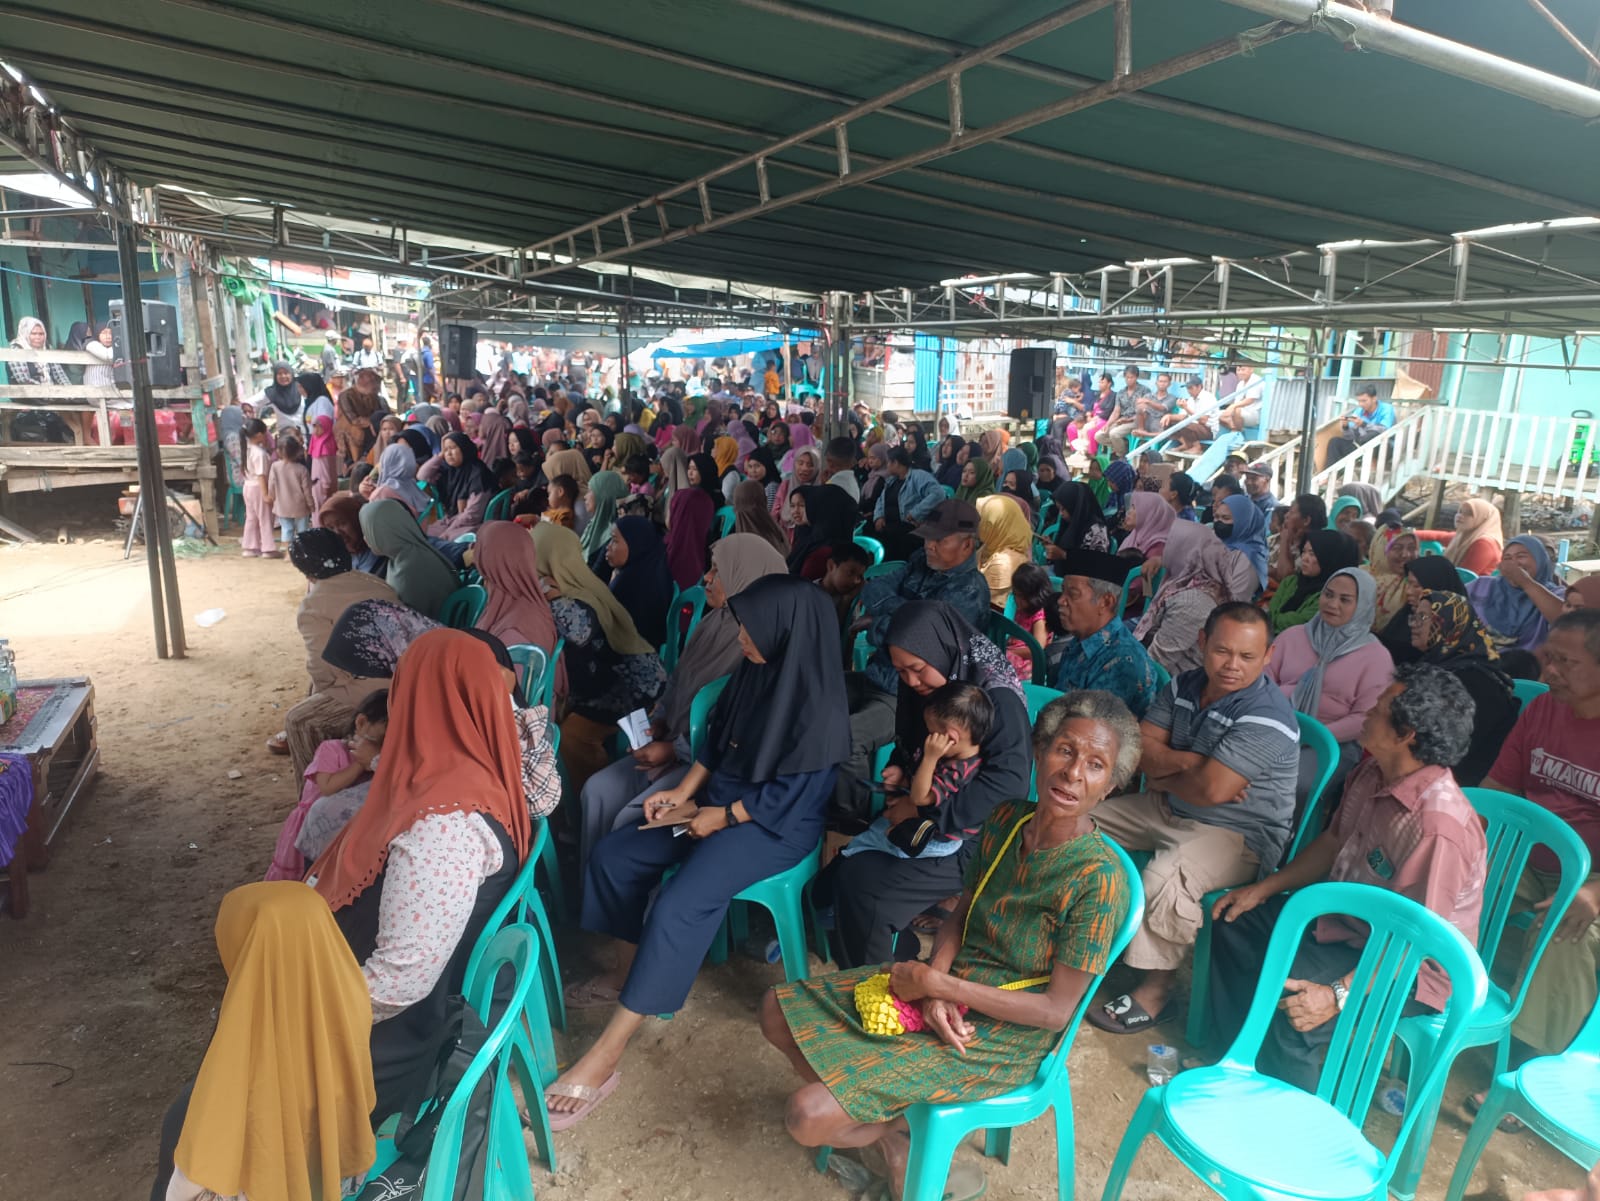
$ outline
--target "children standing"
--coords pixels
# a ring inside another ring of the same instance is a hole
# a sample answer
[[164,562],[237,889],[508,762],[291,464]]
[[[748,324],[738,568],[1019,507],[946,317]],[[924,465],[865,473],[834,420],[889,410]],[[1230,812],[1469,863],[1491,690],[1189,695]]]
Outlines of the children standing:
[[306,463],[304,450],[299,441],[292,437],[285,437],[279,449],[279,457],[270,467],[267,499],[278,524],[282,542],[286,548],[296,535],[308,529],[311,515],[318,506],[314,503],[311,473]]
[[319,415],[314,420],[314,428],[309,444],[310,467],[312,483],[313,513],[320,511],[322,504],[338,489],[337,472],[337,441],[333,431],[333,419],[326,415]]
[[[326,740],[320,744],[306,769],[300,801],[287,817],[280,832],[266,880],[300,880],[308,868],[307,858],[296,845],[313,805],[319,800],[351,788],[373,772],[387,728],[387,689],[379,689],[362,700],[356,709],[352,732],[348,737]],[[343,827],[341,819],[333,830]]]
[[243,430],[245,445],[242,493],[245,506],[245,518],[241,538],[242,553],[247,557],[276,556],[272,512],[268,498],[268,478],[271,468],[271,437],[264,422],[257,418],[245,423]]

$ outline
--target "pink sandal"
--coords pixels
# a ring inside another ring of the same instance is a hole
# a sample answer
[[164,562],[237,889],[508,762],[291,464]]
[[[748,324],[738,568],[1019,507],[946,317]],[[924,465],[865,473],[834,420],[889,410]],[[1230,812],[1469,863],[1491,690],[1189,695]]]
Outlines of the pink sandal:
[[620,1074],[614,1071],[598,1088],[582,1085],[557,1082],[547,1087],[545,1091],[546,1103],[551,1096],[577,1099],[584,1103],[576,1111],[549,1114],[551,1132],[561,1132],[571,1128],[584,1120],[614,1091],[620,1080]]

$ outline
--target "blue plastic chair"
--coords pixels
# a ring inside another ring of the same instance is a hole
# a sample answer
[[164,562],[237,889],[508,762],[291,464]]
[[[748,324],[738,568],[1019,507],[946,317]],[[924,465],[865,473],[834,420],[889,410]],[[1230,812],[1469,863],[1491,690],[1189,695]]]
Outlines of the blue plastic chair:
[[438,615],[439,622],[446,627],[459,630],[471,629],[487,607],[488,593],[482,585],[468,584],[457,589],[447,597]]
[[1517,698],[1520,705],[1524,707],[1537,697],[1549,691],[1548,685],[1536,680],[1516,679],[1513,682],[1513,693]]
[[890,574],[906,568],[906,561],[883,561],[867,568],[864,574],[864,579],[871,579]]
[[1463,584],[1470,583],[1478,578],[1477,574],[1467,569],[1457,566],[1456,571]]
[[[512,925],[493,934],[466,974],[465,998],[489,1028],[489,1036],[472,1060],[442,1112],[427,1163],[419,1201],[449,1201],[454,1197],[466,1116],[474,1092],[485,1075],[492,1073],[482,1196],[504,1201],[534,1201],[529,1160],[511,1077],[514,1068],[523,1094],[531,1099],[545,1087],[532,1066],[521,1020],[539,968],[539,946],[533,930],[525,925]],[[536,1145],[542,1158],[554,1171],[554,1149],[544,1105],[530,1103]],[[380,1135],[371,1178],[380,1177],[398,1157],[393,1138]],[[514,975],[506,1009],[495,1018],[493,1011],[496,977],[508,967]]]
[[1014,621],[1000,613],[991,610],[984,633],[1003,653],[1007,648],[1009,639],[1018,639],[1028,649],[1032,663],[1032,683],[1043,686],[1048,684],[1047,661],[1044,649],[1030,633]]
[[[1495,1045],[1495,1077],[1507,1072],[1512,1025],[1519,1014],[1532,977],[1557,926],[1589,875],[1591,864],[1586,846],[1567,821],[1528,800],[1491,789],[1469,788],[1463,790],[1484,822],[1488,853],[1478,937],[1479,958],[1485,966],[1493,964],[1531,851],[1539,844],[1554,852],[1560,864],[1559,884],[1535,936],[1514,996],[1491,982],[1485,1002],[1466,1031],[1460,1047]],[[1423,1114],[1403,1152],[1390,1190],[1399,1201],[1412,1201],[1431,1141],[1434,1114]],[[1396,1033],[1412,1065],[1430,1060],[1443,1021],[1437,1015],[1425,1014],[1402,1018]],[[1408,1081],[1408,1091],[1416,1087],[1414,1079]],[[1592,1082],[1600,1088],[1600,1076]]]
[[1446,1195],[1446,1201],[1461,1201],[1478,1160],[1503,1117],[1511,1116],[1587,1172],[1600,1160],[1600,1075],[1600,1006],[1595,1007],[1567,1050],[1560,1054],[1533,1058],[1514,1071],[1498,1074],[1466,1138]]
[[455,537],[452,541],[458,544],[475,544],[477,537],[476,531],[468,531]]
[[1044,706],[1067,694],[1050,687],[1028,683],[1022,686],[1030,724],[1035,723]]
[[736,512],[731,506],[722,506],[717,509],[715,514],[719,522],[719,537],[726,537],[733,533],[736,523]]
[[[1452,985],[1435,1047],[1415,1069],[1420,1086],[1411,1091],[1395,1146],[1404,1146],[1422,1116],[1438,1108],[1448,1067],[1486,994],[1486,975],[1476,952],[1446,920],[1399,894],[1363,884],[1342,882],[1314,884],[1291,895],[1275,924],[1253,1001],[1239,1035],[1216,1066],[1191,1068],[1144,1092],[1109,1172],[1101,1201],[1118,1201],[1140,1145],[1151,1133],[1208,1187],[1226,1199],[1281,1195],[1332,1201],[1382,1201],[1398,1160],[1369,1142],[1361,1131],[1390,1043],[1425,957],[1441,966]],[[1321,915],[1342,915],[1366,922],[1371,932],[1356,967],[1347,1003],[1338,1017],[1315,1094],[1257,1072],[1255,1062],[1305,931]]]
[[[938,1201],[943,1196],[952,1157],[962,1141],[974,1130],[986,1130],[984,1153],[1009,1164],[1012,1128],[1031,1122],[1053,1108],[1055,1116],[1057,1187],[1059,1201],[1071,1201],[1075,1177],[1075,1131],[1068,1058],[1078,1026],[1101,981],[1100,975],[1091,980],[1057,1043],[1041,1062],[1033,1080],[1003,1094],[978,1101],[937,1104],[924,1103],[911,1106],[904,1115],[909,1126],[910,1150],[903,1194],[904,1201]],[[1144,896],[1140,876],[1125,852],[1109,843],[1128,879],[1130,908],[1113,936],[1108,964],[1116,961],[1143,920]],[[815,1162],[819,1171],[825,1170],[832,1148],[820,1148]]]
[[545,675],[548,669],[549,658],[543,648],[532,644],[515,644],[506,648],[513,662],[522,671],[516,694],[520,707],[527,708],[541,702]]
[[852,541],[865,550],[873,557],[870,566],[877,566],[883,562],[885,552],[882,543],[874,537],[858,534],[853,537]]
[[1440,542],[1433,540],[1419,542],[1419,555],[1437,555],[1442,556],[1445,550],[1444,546]]
[[704,612],[707,602],[705,588],[700,585],[693,585],[688,588],[676,591],[667,612],[667,635],[661,651],[662,662],[669,674],[674,670],[682,650],[688,641]]
[[[733,903],[757,904],[768,910],[774,923],[787,981],[791,983],[809,977],[809,965],[806,947],[806,916],[809,885],[821,867],[821,844],[792,868],[755,882],[733,896]],[[697,759],[704,745],[709,716],[729,677],[724,676],[702,687],[696,694],[691,706],[689,737],[692,750]],[[713,963],[725,960],[729,926],[740,927],[732,917],[734,910],[730,904],[730,919],[725,922],[709,957]]]
[[[1285,853],[1284,862],[1290,861],[1323,830],[1325,807],[1336,798],[1325,795],[1341,754],[1337,742],[1325,725],[1313,717],[1297,712],[1300,740],[1315,747],[1317,774],[1308,793],[1298,827]],[[1186,1023],[1186,1036],[1191,1046],[1202,1047],[1208,1044],[1210,1031],[1209,962],[1212,908],[1231,889],[1223,888],[1207,893],[1201,901],[1202,921],[1194,949],[1190,1002]]]

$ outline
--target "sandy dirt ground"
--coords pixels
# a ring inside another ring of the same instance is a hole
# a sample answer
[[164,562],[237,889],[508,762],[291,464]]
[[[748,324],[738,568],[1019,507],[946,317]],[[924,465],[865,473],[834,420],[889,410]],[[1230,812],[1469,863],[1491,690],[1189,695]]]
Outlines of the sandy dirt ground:
[[[0,636],[12,640],[24,678],[89,674],[95,685],[103,769],[55,845],[50,869],[32,879],[33,912],[23,922],[0,916],[0,1196],[3,1201],[124,1201],[149,1192],[160,1116],[201,1059],[224,984],[212,938],[213,914],[227,889],[260,878],[295,792],[283,759],[268,756],[262,744],[304,687],[302,651],[292,623],[300,581],[287,563],[242,559],[226,538],[223,553],[178,564],[191,655],[165,663],[154,656],[143,558],[124,563],[108,529],[101,540],[0,550]],[[780,970],[737,956],[721,967],[706,968],[685,1011],[671,1022],[650,1021],[626,1062],[621,1087],[589,1122],[558,1138],[559,1172],[535,1171],[537,1194],[560,1201],[678,1201],[763,1196],[779,1201],[844,1197],[836,1181],[816,1174],[782,1130],[782,1104],[792,1085],[786,1064],[761,1041],[753,1016],[760,994]],[[1110,1159],[1143,1088],[1146,1038],[1115,1039],[1084,1026],[1070,1057],[1077,1116],[1077,1194],[1098,1197]],[[1577,1184],[1579,1171],[1529,1136],[1496,1136],[1471,1191],[1513,1201],[1527,1188]],[[1010,1166],[990,1165],[990,1197],[1003,1200],[1056,1195],[1052,1119],[1046,1118],[1018,1132]],[[1441,1199],[1466,1127],[1459,1102],[1467,1084],[1482,1085],[1484,1062],[1469,1055],[1453,1078],[1420,1196]],[[1127,1189],[1131,1201],[1210,1194],[1153,1144],[1141,1155]],[[600,1016],[576,1015],[561,1052],[568,1057],[599,1027]],[[568,971],[582,970],[593,949],[571,934],[563,951]],[[199,630],[192,615],[213,606],[227,610],[221,625]],[[1372,1133],[1386,1144],[1395,1123],[1379,1115]]]

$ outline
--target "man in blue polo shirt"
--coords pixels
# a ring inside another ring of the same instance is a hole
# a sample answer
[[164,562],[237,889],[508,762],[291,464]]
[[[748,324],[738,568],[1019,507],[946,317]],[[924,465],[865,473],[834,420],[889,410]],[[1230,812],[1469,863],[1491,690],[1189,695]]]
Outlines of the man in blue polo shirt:
[[1055,686],[1063,692],[1088,689],[1107,690],[1122,699],[1136,717],[1144,717],[1157,692],[1155,668],[1145,648],[1115,615],[1126,576],[1138,568],[1132,561],[1099,551],[1080,550],[1069,553],[1062,562],[1062,586],[1059,605],[1062,627],[1072,640],[1067,641],[1055,675]]
[[1264,613],[1253,605],[1230,602],[1213,610],[1201,636],[1202,668],[1182,674],[1160,693],[1140,724],[1146,791],[1106,799],[1094,812],[1099,829],[1127,850],[1155,852],[1143,873],[1146,907],[1143,923],[1124,952],[1124,962],[1145,974],[1128,993],[1088,1010],[1090,1023],[1113,1033],[1134,1033],[1172,1016],[1171,994],[1177,970],[1194,943],[1202,921],[1201,900],[1208,891],[1254,881],[1277,867],[1291,837],[1298,769],[1298,723],[1289,701],[1264,673],[1271,636]]
[[1361,385],[1357,390],[1358,412],[1345,420],[1343,426],[1344,434],[1329,441],[1326,463],[1331,464],[1353,453],[1363,444],[1379,436],[1395,424],[1395,413],[1392,405],[1378,400],[1376,387],[1370,383]]

